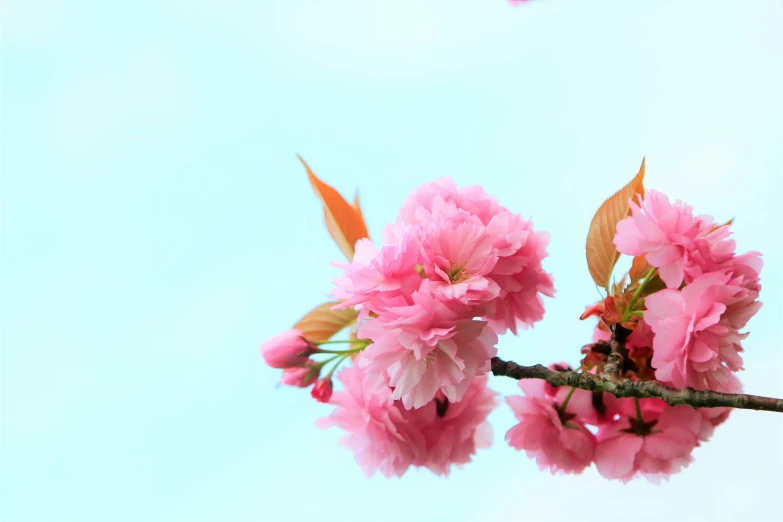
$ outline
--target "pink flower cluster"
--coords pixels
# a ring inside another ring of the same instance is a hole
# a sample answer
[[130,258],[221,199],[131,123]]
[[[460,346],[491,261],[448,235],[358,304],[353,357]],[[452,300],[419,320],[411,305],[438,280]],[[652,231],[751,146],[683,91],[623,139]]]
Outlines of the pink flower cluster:
[[759,252],[736,255],[734,241],[730,239],[729,225],[717,226],[710,217],[694,216],[690,207],[677,200],[673,205],[660,191],[648,190],[641,204],[631,201],[632,215],[619,223],[614,242],[620,252],[634,256],[644,256],[650,265],[657,268],[658,274],[667,287],[646,297],[643,318],[654,334],[652,364],[656,371],[656,379],[678,388],[690,387],[728,392],[737,390],[737,382],[731,373],[742,369],[741,342],[748,334],[739,332],[762,305],[757,299],[760,291],[759,274],[763,264]]
[[345,271],[335,282],[334,296],[341,300],[340,307],[356,307],[360,312],[359,338],[373,341],[359,356],[358,363],[371,378],[380,378],[393,389],[391,398],[401,400],[405,408],[422,408],[441,394],[451,403],[459,403],[475,379],[489,372],[491,359],[496,353],[497,334],[530,326],[543,318],[544,310],[541,295],[553,296],[552,277],[543,270],[541,262],[546,255],[547,235],[533,231],[532,223],[508,211],[479,187],[457,188],[453,181],[446,179],[419,187],[403,205],[398,221],[386,227],[384,234],[385,245],[378,250],[367,240],[357,241],[355,257],[351,263],[338,265]]
[[[605,303],[590,307],[583,317],[598,314],[607,323],[596,328],[593,341],[609,341],[610,329],[633,328],[623,334],[627,357],[622,372],[626,378],[658,381],[679,388],[690,387],[734,393],[742,391],[734,372],[742,369],[741,342],[748,334],[739,332],[759,309],[759,275],[762,265],[759,253],[735,254],[735,243],[730,239],[729,225],[717,226],[711,218],[693,215],[691,208],[679,201],[673,203],[664,195],[651,189],[640,203],[631,201],[632,214],[618,224],[614,242],[621,253],[640,257],[655,269],[646,278],[607,298],[613,307],[618,302],[631,309],[611,312]],[[555,473],[578,473],[593,463],[604,478],[627,481],[639,475],[655,482],[681,470],[692,461],[692,450],[711,437],[715,427],[725,421],[730,411],[725,408],[694,409],[688,406],[671,406],[658,399],[617,399],[613,395],[555,389],[545,384],[519,382],[526,396],[506,399],[519,421],[505,436],[511,446],[524,451],[543,468]],[[603,371],[600,343],[589,346],[584,363],[589,371]]]
[[519,423],[507,431],[506,438],[510,446],[526,452],[529,457],[535,459],[540,469],[556,473],[572,474],[580,473],[594,463],[602,476],[608,479],[618,479],[626,482],[639,475],[655,482],[679,471],[692,461],[691,451],[710,437],[715,426],[724,420],[728,414],[725,409],[711,409],[695,410],[688,406],[671,406],[658,399],[640,399],[638,412],[634,399],[618,399],[606,393],[596,395],[586,390],[563,388],[553,388],[542,381],[520,381],[519,385],[526,395],[506,397]]
[[469,462],[478,448],[488,447],[491,441],[491,429],[485,418],[497,404],[496,394],[487,387],[487,376],[479,377],[470,383],[460,402],[453,403],[440,393],[422,408],[411,410],[405,409],[398,400],[393,400],[391,388],[380,379],[370,376],[361,368],[354,366],[342,370],[339,375],[344,390],[333,395],[332,402],[335,408],[329,417],[320,419],[317,423],[321,428],[338,427],[348,432],[340,442],[353,451],[357,462],[368,477],[379,471],[387,477],[402,476],[410,466],[425,467],[437,474],[448,476],[452,465],[460,466]]

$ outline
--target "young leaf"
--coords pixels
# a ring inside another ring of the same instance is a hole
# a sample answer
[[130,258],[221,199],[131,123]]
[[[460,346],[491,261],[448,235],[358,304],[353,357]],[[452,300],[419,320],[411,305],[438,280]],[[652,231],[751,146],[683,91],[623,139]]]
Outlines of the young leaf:
[[645,163],[644,158],[641,167],[637,175],[625,186],[604,202],[596,213],[591,223],[586,243],[586,256],[590,273],[596,284],[609,291],[611,275],[619,254],[613,242],[617,225],[620,221],[628,216],[630,211],[629,200],[639,194],[643,196],[644,191],[643,182],[645,170]]
[[[361,227],[365,230],[365,233],[367,233],[367,228],[364,219],[362,211],[360,205],[358,191],[356,192],[352,206],[357,214],[361,223]],[[364,237],[369,237],[368,235]]]
[[652,268],[647,261],[646,256],[643,255],[639,256],[635,256],[631,267],[629,271],[629,276],[632,283],[638,281],[642,279],[649,273]]
[[318,306],[306,314],[293,328],[302,331],[305,337],[309,340],[315,342],[326,341],[346,327],[352,325],[356,320],[358,313],[355,309],[351,308],[332,310],[332,306],[338,304],[338,302],[327,302]]
[[358,197],[353,205],[349,204],[334,188],[317,178],[304,160],[299,157],[307,172],[310,181],[317,195],[324,205],[324,217],[328,231],[339,247],[349,260],[353,259],[355,242],[360,239],[369,237],[365,222],[358,204]]

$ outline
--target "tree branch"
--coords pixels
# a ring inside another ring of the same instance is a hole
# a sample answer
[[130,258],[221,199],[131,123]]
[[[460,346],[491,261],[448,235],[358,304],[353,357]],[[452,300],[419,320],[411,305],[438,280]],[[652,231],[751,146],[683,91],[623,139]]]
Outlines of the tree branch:
[[631,332],[618,324],[614,327],[610,341],[610,346],[611,350],[606,362],[604,369],[604,374],[606,378],[614,382],[618,381],[623,373],[623,369],[628,353],[624,343]]
[[689,388],[678,390],[664,385],[656,381],[634,381],[623,379],[610,380],[593,374],[568,370],[556,371],[539,364],[532,366],[523,366],[511,361],[505,361],[496,357],[491,359],[491,369],[495,376],[506,376],[516,379],[543,379],[553,386],[568,386],[591,391],[606,392],[619,397],[658,398],[672,405],[686,404],[696,408],[725,407],[779,412],[783,413],[783,399],[778,399],[752,395],[722,393],[709,390],[700,391]]

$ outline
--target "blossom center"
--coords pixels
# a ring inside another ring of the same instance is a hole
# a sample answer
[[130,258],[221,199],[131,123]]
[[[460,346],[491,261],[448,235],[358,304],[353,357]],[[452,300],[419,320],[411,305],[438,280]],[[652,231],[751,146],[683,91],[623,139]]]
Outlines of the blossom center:
[[469,276],[464,268],[464,264],[457,265],[452,263],[447,275],[450,283],[454,284],[459,283],[469,278]]

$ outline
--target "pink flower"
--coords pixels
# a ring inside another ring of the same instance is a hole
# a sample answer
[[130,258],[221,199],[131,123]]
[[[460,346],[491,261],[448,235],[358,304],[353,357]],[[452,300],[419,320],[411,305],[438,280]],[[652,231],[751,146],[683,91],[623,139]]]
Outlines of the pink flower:
[[417,293],[411,306],[390,309],[388,318],[381,317],[365,321],[359,328],[358,337],[374,341],[360,355],[358,362],[372,376],[388,376],[390,385],[394,388],[393,399],[401,399],[406,408],[418,408],[433,400],[439,389],[452,402],[459,402],[473,379],[488,372],[490,368],[490,360],[496,353],[497,336],[484,321],[464,319],[426,291]]
[[446,218],[432,222],[422,231],[422,251],[425,273],[433,283],[430,289],[446,298],[458,300],[466,304],[480,303],[495,298],[501,291],[496,282],[486,276],[492,271],[498,258],[493,246],[493,240],[486,228],[475,215],[468,219]]
[[501,334],[508,330],[516,335],[518,327],[526,328],[541,320],[544,314],[542,295],[550,297],[555,296],[552,276],[543,270],[542,261],[547,255],[548,234],[540,232],[534,232],[532,222],[506,211],[494,217],[488,228],[495,238],[495,247],[501,254],[493,270],[489,275],[500,287],[500,294],[488,304],[489,311],[485,317],[496,332]]
[[426,440],[420,429],[412,419],[406,416],[406,412],[391,396],[391,389],[383,379],[369,377],[360,367],[354,366],[343,370],[337,375],[343,385],[343,391],[335,393],[331,402],[335,407],[330,416],[317,420],[317,425],[322,428],[335,426],[348,432],[341,440],[341,444],[353,451],[356,460],[368,477],[379,471],[387,477],[402,476],[409,467],[425,460],[426,456]]
[[269,339],[262,344],[260,349],[266,363],[271,367],[281,369],[297,367],[303,365],[308,361],[308,357],[317,351],[314,345],[305,339],[303,333],[298,330],[292,329],[280,333]]
[[443,178],[434,182],[425,184],[416,189],[403,204],[400,215],[404,223],[411,225],[425,225],[436,219],[440,219],[446,217],[474,215],[485,225],[489,223],[492,217],[504,209],[494,197],[487,195],[481,186],[474,186],[458,189],[451,178]]
[[723,238],[723,232],[708,237],[714,226],[712,221],[703,217],[693,217],[692,208],[677,200],[673,205],[664,194],[654,190],[648,190],[641,206],[631,200],[632,216],[618,222],[614,243],[621,253],[633,256],[645,255],[650,265],[658,268],[659,275],[669,288],[679,288],[685,276],[686,265],[690,263],[690,252],[697,250],[697,239],[707,240],[705,245]]
[[325,377],[318,380],[313,387],[311,391],[311,396],[319,402],[328,403],[332,397],[333,389],[333,384],[331,378]]
[[642,419],[638,419],[634,411],[634,403],[632,399],[622,400],[626,406],[624,414],[617,420],[600,425],[597,437],[598,443],[595,454],[595,463],[600,474],[606,479],[617,479],[627,482],[639,473],[654,483],[677,472],[692,462],[691,451],[699,445],[698,434],[701,430],[702,418],[700,413],[689,406],[679,406],[673,407],[657,399],[640,399]]
[[505,399],[520,422],[509,430],[505,437],[510,446],[518,450],[525,450],[528,456],[535,459],[540,469],[548,469],[553,473],[580,473],[593,462],[595,438],[575,416],[569,413],[570,402],[565,412],[559,412],[557,403],[545,394],[542,385],[520,381],[519,386],[526,392],[526,396],[510,396]]
[[469,462],[478,448],[486,448],[490,446],[492,437],[492,429],[485,419],[498,403],[496,393],[487,387],[488,377],[484,375],[473,380],[462,398],[459,402],[451,402],[439,391],[435,399],[420,409],[407,411],[408,417],[414,420],[421,429],[427,442],[426,456],[419,464],[428,468],[436,474],[448,476],[452,465],[460,467]]
[[722,318],[727,309],[727,303],[733,303],[743,288],[731,284],[731,275],[727,272],[703,274],[682,290],[667,289],[654,293],[646,298],[645,322],[649,324],[654,333],[652,365],[656,368],[656,379],[669,383],[678,388],[689,386],[704,389],[704,377],[699,374],[714,372],[724,363],[733,371],[742,369],[742,359],[739,353],[742,349],[740,341],[748,334],[740,334]]
[[297,387],[308,387],[318,378],[320,371],[321,365],[311,360],[307,360],[304,366],[290,368],[286,368],[280,381],[280,384]]
[[350,264],[335,263],[334,265],[344,269],[344,275],[333,280],[336,287],[332,295],[344,301],[334,308],[344,308],[352,306],[362,310],[362,319],[370,312],[381,313],[388,306],[407,304],[410,295],[418,288],[422,279],[415,267],[420,261],[420,253],[418,229],[414,227],[404,229],[399,225],[389,225],[383,232],[389,244],[377,251],[368,238],[357,241],[355,256]]

